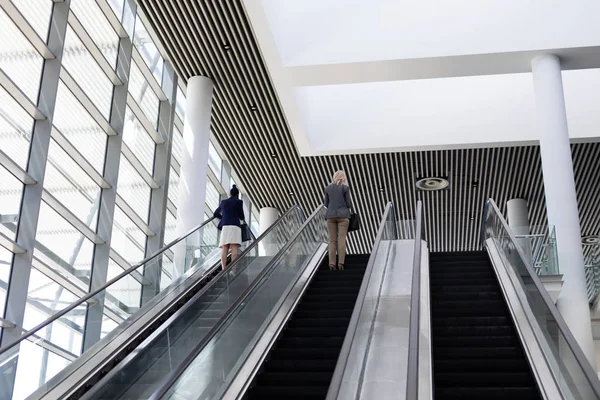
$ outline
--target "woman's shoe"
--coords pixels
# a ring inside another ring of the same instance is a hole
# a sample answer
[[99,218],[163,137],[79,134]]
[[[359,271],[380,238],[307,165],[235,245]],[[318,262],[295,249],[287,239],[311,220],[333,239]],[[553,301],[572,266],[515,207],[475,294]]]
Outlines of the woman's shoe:
[[329,265],[329,269],[331,270],[335,270],[336,269],[335,265]]
[[344,269],[344,265],[342,264],[341,263],[338,267],[338,269],[343,271]]

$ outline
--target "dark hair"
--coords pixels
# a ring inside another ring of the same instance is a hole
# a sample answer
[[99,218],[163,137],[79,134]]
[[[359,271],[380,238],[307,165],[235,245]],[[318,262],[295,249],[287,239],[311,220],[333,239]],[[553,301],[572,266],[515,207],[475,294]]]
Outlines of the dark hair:
[[240,192],[236,185],[233,185],[230,191],[230,195],[233,196],[238,197]]

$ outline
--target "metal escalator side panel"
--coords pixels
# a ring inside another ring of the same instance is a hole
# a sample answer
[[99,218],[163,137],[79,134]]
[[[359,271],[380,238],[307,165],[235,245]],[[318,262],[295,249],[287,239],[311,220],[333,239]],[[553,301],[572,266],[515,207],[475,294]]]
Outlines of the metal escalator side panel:
[[182,364],[171,373],[161,384],[159,389],[150,398],[155,400],[183,393],[192,394],[205,398],[211,398],[222,390],[224,383],[231,380],[241,365],[240,361],[250,349],[247,344],[256,336],[258,331],[263,329],[274,313],[274,309],[291,283],[297,279],[315,253],[326,241],[326,230],[323,223],[325,212],[324,206],[319,206],[297,232],[278,253],[260,275],[228,311],[202,342],[198,344]]
[[[598,377],[535,271],[530,258],[526,256],[514,234],[493,200],[488,199],[483,213],[482,240],[491,256],[496,258],[495,265],[500,274],[505,271],[509,278],[504,280],[507,288],[515,288],[516,298],[523,309],[525,319],[518,328],[525,329],[529,326],[535,341],[523,334],[522,339],[524,347],[537,345],[544,358],[531,356],[529,360],[532,368],[544,368],[540,363],[545,363],[553,378],[562,398],[591,400],[600,398],[600,381]],[[540,380],[540,389],[545,389],[542,385],[551,384]]]
[[[486,241],[486,249],[490,258],[491,262],[516,329],[540,392],[544,399],[551,400],[556,400],[565,398],[562,394],[549,366],[542,347],[544,343],[540,343],[537,338],[543,338],[540,327],[536,325],[532,310],[527,305],[527,299],[520,286],[515,283],[516,277],[512,271],[504,266],[502,258],[492,238]],[[544,346],[549,349],[547,342]]]
[[293,313],[322,261],[327,253],[327,245],[323,244],[316,251],[304,271],[295,282],[292,283],[280,301],[280,305],[275,307],[276,313],[268,325],[263,334],[255,336],[254,343],[250,346],[253,350],[241,361],[242,365],[229,385],[225,386],[222,390],[215,398],[234,399],[241,399],[248,388],[278,337]]

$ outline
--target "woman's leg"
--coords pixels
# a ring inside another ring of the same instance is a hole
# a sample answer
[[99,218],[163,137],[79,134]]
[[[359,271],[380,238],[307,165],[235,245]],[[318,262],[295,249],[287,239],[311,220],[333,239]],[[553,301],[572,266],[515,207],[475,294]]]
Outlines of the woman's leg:
[[335,269],[336,263],[336,253],[338,230],[337,219],[327,219],[327,225],[329,236],[329,269]]
[[344,269],[345,258],[346,254],[346,238],[349,225],[349,219],[339,219],[338,226],[338,240],[337,244],[338,248],[338,261],[339,269],[342,270]]
[[232,262],[238,258],[239,251],[240,245],[236,244],[231,244],[230,247],[231,247],[232,257],[231,255]]
[[223,270],[226,268],[227,264],[228,253],[229,251],[230,245],[223,245],[222,248],[221,260],[222,270]]

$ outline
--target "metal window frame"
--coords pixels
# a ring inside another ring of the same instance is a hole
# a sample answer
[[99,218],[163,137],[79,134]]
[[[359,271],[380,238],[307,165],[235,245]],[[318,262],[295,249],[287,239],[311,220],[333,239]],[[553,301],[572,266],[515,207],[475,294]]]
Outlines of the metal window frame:
[[[66,0],[59,3],[53,3],[47,43],[42,51],[48,50],[53,56],[45,59],[41,77],[37,107],[47,118],[42,120],[35,120],[32,131],[30,146],[30,156],[28,160],[26,173],[37,183],[24,186],[16,238],[16,242],[25,252],[14,254],[12,266],[9,276],[6,298],[6,307],[5,318],[18,326],[23,326],[30,277],[32,265],[32,259],[39,217],[39,212],[42,200],[43,185],[52,129],[52,119],[55,107],[62,63],[64,44],[67,29],[70,0]],[[9,361],[14,364],[9,375],[5,377],[7,384],[2,386],[0,393],[0,398],[11,398],[17,371],[18,356]],[[0,342],[0,346],[10,342],[17,338],[20,334],[19,329],[2,329]],[[20,20],[17,26],[25,30],[24,36],[31,36],[31,25]],[[5,0],[1,5],[5,12],[11,3]],[[32,39],[39,44],[37,33]]]
[[[171,167],[173,136],[173,124],[176,108],[176,102],[177,76],[172,66],[165,60],[163,68],[162,87],[160,91],[166,93],[164,100],[159,102],[158,131],[159,136],[166,139],[161,143],[157,143],[155,147],[153,178],[160,186],[151,191],[148,228],[159,234],[147,237],[146,256],[156,253],[164,244],[165,238],[166,218],[168,199],[168,185]],[[160,258],[157,263],[153,263],[149,265],[144,265],[143,277],[151,283],[142,287],[141,306],[145,305],[160,292],[160,283],[162,275],[162,259]],[[155,81],[153,77],[151,82]],[[147,67],[145,63],[142,64]]]
[[[133,45],[132,40],[127,36],[119,39],[116,73],[122,85],[114,86],[111,108],[110,125],[118,135],[108,136],[104,167],[104,179],[110,184],[110,188],[102,189],[101,196],[97,231],[99,235],[105,239],[106,243],[96,245],[94,251],[93,265],[89,290],[91,292],[104,285],[107,281],[109,260],[111,251],[110,246],[112,235],[115,208],[117,200],[117,188],[123,142],[122,138],[124,129],[125,113],[127,103],[129,76]],[[89,306],[86,314],[82,353],[92,347],[101,337],[101,331],[102,321],[105,313],[104,308],[105,291],[96,296],[97,303]],[[137,4],[132,0],[125,0],[123,11],[123,19],[127,13],[134,17],[137,10]]]

